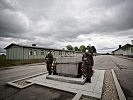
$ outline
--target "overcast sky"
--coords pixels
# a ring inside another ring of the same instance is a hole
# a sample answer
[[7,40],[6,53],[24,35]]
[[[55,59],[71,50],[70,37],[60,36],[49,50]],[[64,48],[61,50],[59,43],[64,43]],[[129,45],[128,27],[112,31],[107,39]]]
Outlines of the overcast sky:
[[86,46],[90,44],[95,46],[98,52],[109,52],[118,48],[118,45],[123,45],[127,43],[131,43],[131,40],[133,40],[133,0],[0,0],[0,48],[3,48],[7,46],[11,43],[23,44],[30,45],[34,43],[40,46],[51,48],[56,48],[61,49],[65,47],[66,45],[70,44],[73,46],[77,46],[84,45]]

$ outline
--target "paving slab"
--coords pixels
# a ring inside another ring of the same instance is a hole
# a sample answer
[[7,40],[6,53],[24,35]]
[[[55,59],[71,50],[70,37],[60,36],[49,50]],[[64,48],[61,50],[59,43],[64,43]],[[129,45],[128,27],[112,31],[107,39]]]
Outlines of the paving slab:
[[83,85],[70,83],[58,81],[47,79],[46,78],[46,77],[48,74],[43,75],[27,80],[27,82],[31,82],[35,84],[37,84],[43,86],[52,88],[65,91],[75,93],[77,94],[76,97],[79,94],[82,95],[94,97],[99,99],[100,97],[101,99],[102,91],[104,76],[104,74],[105,70],[94,70],[94,73],[92,77],[92,83],[86,83]]
[[5,83],[8,85],[10,85],[17,88],[21,89],[25,88],[34,84],[33,82],[29,82],[25,80],[31,79],[31,78],[40,76],[40,75],[48,73],[49,72],[44,72],[42,73],[37,74],[30,76],[26,77],[15,80]]

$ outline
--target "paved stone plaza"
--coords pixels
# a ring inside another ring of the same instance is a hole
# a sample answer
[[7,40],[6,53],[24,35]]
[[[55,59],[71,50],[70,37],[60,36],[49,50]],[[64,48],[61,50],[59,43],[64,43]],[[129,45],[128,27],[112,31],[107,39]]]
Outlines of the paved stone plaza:
[[93,97],[97,98],[101,98],[102,92],[103,83],[104,77],[104,72],[106,71],[102,70],[96,70],[95,69],[94,74],[92,77],[92,83],[86,83],[83,85],[69,83],[57,81],[48,79],[46,79],[47,74],[39,76],[35,78],[33,78],[29,80],[26,81],[31,82],[35,84],[43,86],[52,88],[65,91],[69,92],[76,93],[75,99],[79,94],[79,96],[84,95]]
[[[128,73],[132,71],[132,66],[133,64],[131,60],[128,60],[120,58],[113,56],[96,56],[95,58],[94,56],[95,62],[94,66],[95,72],[92,78],[92,83],[86,83],[83,85],[74,84],[65,82],[62,82],[51,80],[46,79],[46,74],[42,74],[37,76],[35,75],[46,72],[47,73],[45,64],[35,64],[30,66],[24,65],[26,66],[21,66],[13,67],[2,69],[0,71],[1,76],[0,79],[1,86],[0,87],[0,100],[18,100],[18,98],[21,100],[53,100],[53,98],[57,100],[68,100],[69,97],[69,100],[97,100],[96,94],[100,96],[99,92],[102,91],[100,100],[132,100],[132,84],[129,83],[132,83],[132,73]],[[21,85],[25,85],[25,84],[27,80],[31,81],[32,85],[26,87],[21,89],[20,88],[15,88],[11,86],[7,85],[7,83],[12,82],[18,84],[18,87]],[[105,69],[105,73],[103,76],[104,80],[102,81],[103,83],[101,90],[98,82],[100,82],[98,78],[101,78],[98,74],[99,71],[104,71]],[[119,87],[118,89],[118,85],[115,79],[118,78],[118,80],[122,89],[126,97],[126,99],[121,99],[121,92]],[[127,69],[123,69],[122,70],[123,66],[127,67]],[[116,78],[114,78],[115,74],[116,72]],[[35,76],[34,78],[30,76]],[[125,92],[124,88],[125,89],[127,90]],[[113,71],[112,69],[114,69],[114,73]],[[16,81],[21,80],[18,82]],[[29,98],[34,97],[31,99]],[[83,79],[78,79],[81,80]],[[52,96],[50,95],[53,94]]]

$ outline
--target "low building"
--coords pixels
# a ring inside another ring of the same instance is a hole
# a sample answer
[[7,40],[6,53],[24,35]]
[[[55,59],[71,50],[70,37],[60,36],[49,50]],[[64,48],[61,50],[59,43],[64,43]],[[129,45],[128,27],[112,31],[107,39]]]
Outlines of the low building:
[[54,57],[61,56],[69,55],[79,53],[81,52],[76,52],[68,50],[55,49],[40,47],[36,46],[35,44],[31,46],[16,44],[13,43],[11,44],[5,48],[6,50],[6,59],[15,60],[19,60],[34,59],[44,59],[46,56],[49,50],[53,52],[52,53]]
[[113,51],[112,52],[113,55],[123,55],[123,51],[121,45],[119,45],[119,48]]
[[113,55],[123,55],[123,50],[120,48],[117,49],[113,51]]
[[113,51],[112,52],[113,55],[121,55],[131,57],[133,57],[133,45],[129,44],[125,44],[124,46],[120,47],[117,49]]
[[133,45],[129,44],[127,44],[122,47],[123,52],[123,56],[133,57]]

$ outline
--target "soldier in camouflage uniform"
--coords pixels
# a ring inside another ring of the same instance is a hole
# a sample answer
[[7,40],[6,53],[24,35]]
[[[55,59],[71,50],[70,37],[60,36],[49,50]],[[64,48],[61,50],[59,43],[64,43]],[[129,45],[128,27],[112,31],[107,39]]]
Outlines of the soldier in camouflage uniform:
[[52,72],[52,70],[51,69],[53,61],[53,56],[50,50],[46,56],[47,64],[47,70],[49,73],[50,76]]
[[94,64],[93,57],[89,52],[89,50],[86,50],[82,57],[83,65],[84,67],[85,65],[85,76],[87,77],[86,82],[92,83],[91,82],[91,77],[93,73],[93,72],[92,68]]

